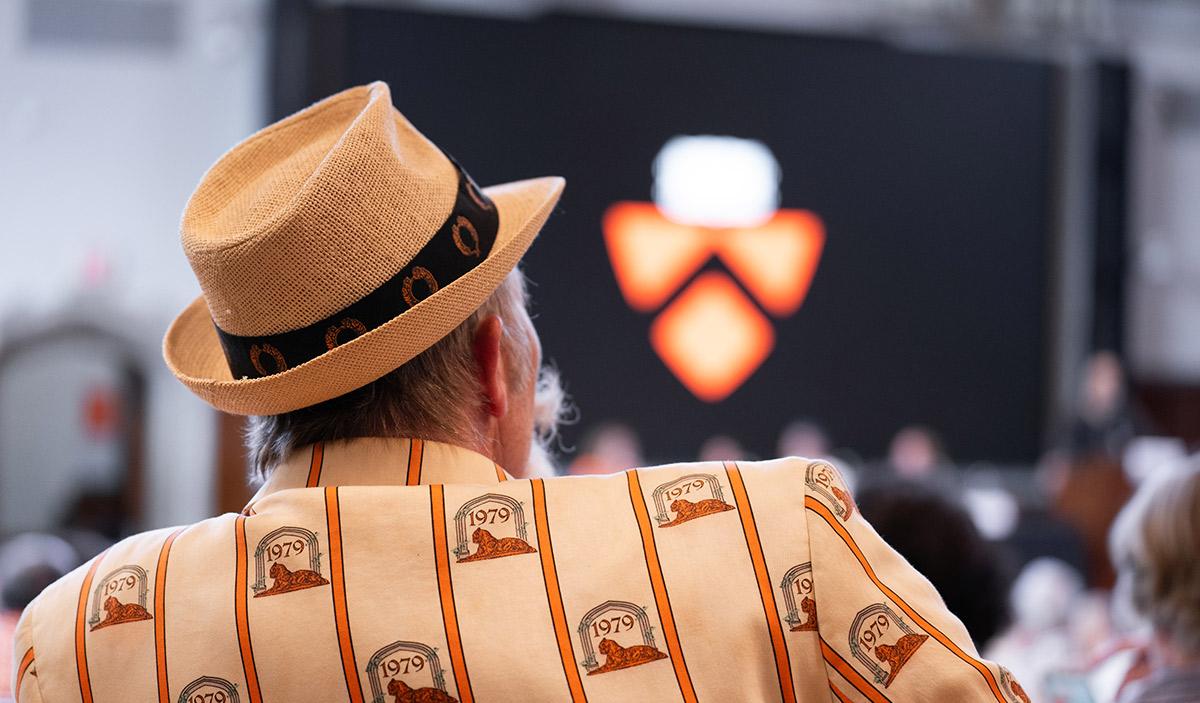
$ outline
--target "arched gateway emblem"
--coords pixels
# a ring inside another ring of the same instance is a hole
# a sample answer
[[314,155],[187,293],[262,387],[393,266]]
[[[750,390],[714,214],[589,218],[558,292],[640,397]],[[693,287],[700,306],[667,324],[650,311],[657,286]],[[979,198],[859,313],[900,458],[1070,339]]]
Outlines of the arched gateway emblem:
[[[667,655],[657,649],[646,609],[628,602],[611,600],[605,602],[589,611],[580,622],[578,633],[586,659],[582,664],[588,671],[589,676],[632,667],[667,658]],[[622,646],[619,641],[639,640],[639,643]],[[606,658],[602,665],[596,658],[597,651]]]
[[870,670],[875,681],[887,688],[893,682],[907,662],[928,639],[928,635],[918,633],[886,604],[876,603],[860,611],[853,622],[849,635],[850,648],[855,657]]
[[394,696],[395,701],[421,703],[457,703],[457,699],[449,695],[446,689],[445,676],[436,651],[425,644],[409,641],[396,641],[380,649],[370,658],[366,670],[373,695],[371,703],[385,703],[385,696]]
[[[528,543],[527,527],[522,504],[509,496],[490,492],[467,502],[456,512],[455,521],[456,546],[454,550],[458,563],[479,561],[532,553],[538,551]],[[475,552],[471,552],[468,540],[476,545]]]
[[[714,474],[690,474],[662,484],[653,490],[652,496],[656,510],[656,520],[661,528],[672,527],[694,519],[735,509],[724,501],[722,487]],[[673,520],[670,513],[674,513]]]
[[[148,580],[146,570],[138,565],[124,565],[108,573],[93,589],[91,615],[88,621],[92,631],[115,625],[153,619],[147,608]],[[104,612],[103,618],[100,612],[102,607]]]
[[[256,580],[253,587],[256,598],[276,595],[325,585],[330,582],[321,575],[321,554],[316,533],[301,527],[283,526],[269,533],[261,539],[254,553]],[[273,582],[267,587],[268,575]]]

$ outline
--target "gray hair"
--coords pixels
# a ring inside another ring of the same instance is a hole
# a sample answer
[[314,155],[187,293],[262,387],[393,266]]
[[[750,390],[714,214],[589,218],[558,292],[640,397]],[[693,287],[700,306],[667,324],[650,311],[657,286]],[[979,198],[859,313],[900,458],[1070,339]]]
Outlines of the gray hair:
[[1196,457],[1183,470],[1175,470],[1160,478],[1152,479],[1142,486],[1119,514],[1110,533],[1109,545],[1112,559],[1118,570],[1117,590],[1156,630],[1184,652],[1200,654],[1200,457]]
[[[528,302],[523,273],[515,269],[501,285],[469,318],[428,349],[371,384],[320,404],[277,415],[249,417],[245,434],[252,479],[264,481],[274,467],[286,459],[293,450],[320,441],[332,441],[362,437],[420,437],[428,440],[478,445],[483,443],[469,414],[484,403],[473,352],[473,335],[478,324],[489,315],[499,315],[507,330],[518,330],[518,316]],[[511,384],[521,388],[532,381],[531,345],[524,334],[504,334],[504,345],[509,357],[518,360],[509,370]],[[544,373],[538,380],[539,390],[547,383],[557,388],[556,377]],[[539,407],[539,428],[547,412]],[[559,408],[552,413],[555,420],[562,412]]]

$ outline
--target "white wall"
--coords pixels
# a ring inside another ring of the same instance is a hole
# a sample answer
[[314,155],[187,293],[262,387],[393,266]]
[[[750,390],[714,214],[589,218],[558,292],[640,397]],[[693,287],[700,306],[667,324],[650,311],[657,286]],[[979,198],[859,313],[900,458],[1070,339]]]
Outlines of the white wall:
[[[159,351],[162,334],[174,315],[199,293],[178,244],[178,221],[187,197],[206,168],[227,149],[263,124],[266,113],[265,15],[259,0],[178,0],[174,40],[167,47],[143,46],[133,42],[30,39],[28,0],[0,1],[0,320],[0,342],[31,326],[80,315],[80,300],[103,296],[106,304],[86,307],[135,342],[148,367],[147,528],[203,518],[212,507],[215,415],[166,373]],[[96,261],[108,261],[108,281],[100,290],[84,287],[84,270],[97,271]],[[109,5],[169,2],[165,0],[102,0]]]
[[1174,382],[1200,384],[1200,158],[1200,34],[1191,47],[1142,47],[1137,54],[1134,112],[1134,136],[1131,150],[1133,169],[1133,204],[1130,221],[1131,251],[1128,344],[1135,370],[1144,377]]

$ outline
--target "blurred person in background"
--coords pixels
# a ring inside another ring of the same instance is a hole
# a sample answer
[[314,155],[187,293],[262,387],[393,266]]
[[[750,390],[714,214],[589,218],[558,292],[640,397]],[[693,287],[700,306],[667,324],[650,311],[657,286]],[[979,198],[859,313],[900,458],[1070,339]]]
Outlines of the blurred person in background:
[[941,470],[945,469],[949,462],[940,439],[932,429],[919,425],[911,425],[903,428],[895,434],[889,445],[887,460],[888,467],[896,475],[905,479],[929,479]]
[[1079,457],[1098,455],[1120,458],[1126,445],[1133,438],[1135,431],[1133,417],[1126,390],[1125,372],[1119,357],[1111,351],[1102,350],[1093,353],[1086,361],[1079,387],[1078,413],[1070,427],[1067,445],[1072,454]]
[[740,441],[731,436],[723,434],[717,434],[706,439],[699,448],[697,456],[700,462],[713,462],[730,461],[748,458],[747,453]]
[[1043,459],[1039,466],[1038,477],[1049,497],[1050,518],[1070,528],[1082,543],[1087,587],[1094,589],[1112,589],[1115,577],[1114,568],[1109,558],[1108,535],[1118,513],[1134,491],[1124,464],[1126,446],[1134,435],[1133,415],[1127,396],[1124,370],[1119,357],[1111,351],[1096,351],[1088,357],[1079,381],[1077,413],[1065,436]]
[[882,484],[870,485],[860,490],[856,498],[863,515],[885,540],[891,545],[938,590],[948,609],[962,621],[976,643],[983,648],[1008,622],[1007,594],[1011,578],[1008,570],[1007,557],[998,546],[982,537],[966,511],[931,489],[912,483],[892,481]]
[[1110,545],[1112,560],[1118,571],[1117,598],[1128,604],[1150,629],[1145,655],[1144,677],[1127,684],[1119,696],[1120,703],[1169,703],[1200,700],[1200,457],[1195,457],[1186,467],[1147,480],[1122,510],[1111,532]]
[[778,456],[794,456],[812,458],[828,458],[831,454],[831,445],[828,434],[818,423],[810,420],[800,419],[791,422],[785,426],[780,435],[778,442]]
[[843,448],[834,453],[829,436],[823,427],[817,422],[807,419],[799,419],[789,422],[781,431],[777,446],[778,456],[791,456],[826,460],[836,465],[851,491],[857,487],[860,476],[861,458],[851,450]]
[[77,566],[80,560],[75,550],[59,537],[41,533],[22,533],[0,544],[0,701],[11,700],[15,695],[15,679],[11,673],[19,668],[20,662],[11,647],[15,630],[22,611],[45,588]]
[[580,453],[570,466],[567,473],[580,475],[612,473],[643,465],[644,461],[640,440],[635,430],[622,422],[610,422],[601,424],[589,431],[582,441]]
[[91,487],[86,487],[77,491],[65,510],[60,522],[61,528],[68,533],[80,535],[80,539],[87,540],[107,546],[130,532],[128,523],[130,511],[126,503],[126,499],[120,491],[104,490]]
[[531,476],[531,449],[553,432],[563,394],[545,372],[518,264],[561,196],[564,180],[550,176],[482,189],[395,109],[386,83],[345,90],[263,130],[228,152],[206,173],[182,216],[182,243],[204,293],[174,321],[163,344],[166,362],[179,381],[218,410],[250,416],[247,444],[262,487],[242,512],[127,538],[49,587],[26,608],[15,633],[19,703],[71,700],[422,701],[847,700],[1011,702],[1019,685],[995,664],[980,660],[968,632],[925,579],[867,525],[840,473],[830,463],[792,459],[746,463],[675,464],[612,475],[539,479]]
[[1070,668],[1086,657],[1087,645],[1079,640],[1080,633],[1074,627],[1082,610],[1091,610],[1095,600],[1088,597],[1080,572],[1054,557],[1039,557],[1025,565],[1013,582],[1008,598],[1012,621],[1011,626],[992,640],[984,649],[987,656],[1004,661],[1022,683],[1033,701],[1047,701],[1045,682],[1050,673]]

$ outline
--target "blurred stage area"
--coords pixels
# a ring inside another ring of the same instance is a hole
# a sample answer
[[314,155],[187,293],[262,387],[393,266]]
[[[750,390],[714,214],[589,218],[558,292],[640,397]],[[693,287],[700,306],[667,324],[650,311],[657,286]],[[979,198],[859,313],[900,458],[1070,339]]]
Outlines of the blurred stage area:
[[250,493],[239,418],[217,414],[176,383],[162,363],[159,344],[168,322],[200,293],[178,244],[178,216],[200,175],[228,148],[264,125],[345,87],[385,79],[400,111],[486,185],[548,173],[567,177],[566,195],[525,261],[544,352],[562,374],[576,411],[557,442],[556,467],[563,473],[596,473],[674,461],[805,456],[832,459],[854,484],[863,515],[935,584],[984,652],[1007,663],[1036,700],[1112,701],[1117,691],[1094,671],[1138,631],[1110,598],[1115,573],[1105,545],[1113,518],[1142,481],[1181,464],[1200,439],[1200,4],[1159,0],[741,0],[254,1],[250,0],[12,0],[0,4],[0,550],[0,701],[8,694],[9,633],[21,608],[44,585],[126,534],[240,510]]

